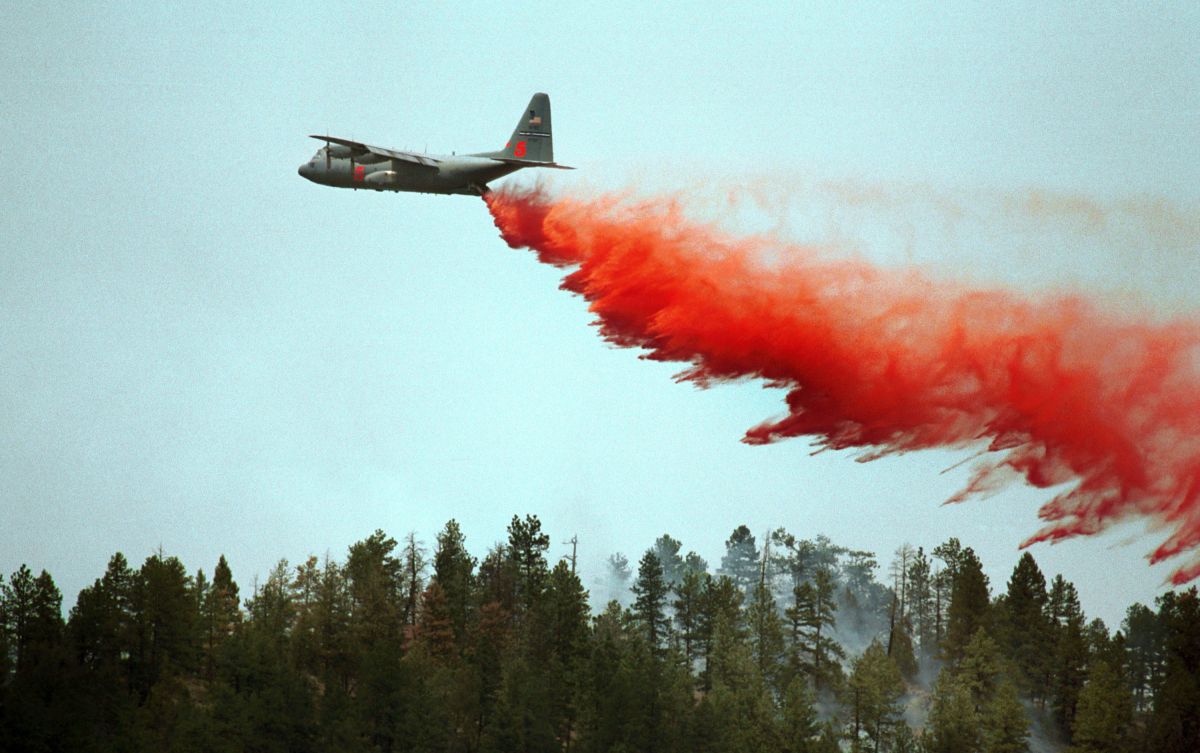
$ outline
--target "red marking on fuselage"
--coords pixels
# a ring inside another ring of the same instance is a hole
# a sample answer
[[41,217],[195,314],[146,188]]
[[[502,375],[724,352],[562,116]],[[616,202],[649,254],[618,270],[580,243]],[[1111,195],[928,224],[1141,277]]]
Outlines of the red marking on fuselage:
[[365,175],[365,166],[358,165],[354,167],[353,174],[353,180],[356,182],[363,182]]

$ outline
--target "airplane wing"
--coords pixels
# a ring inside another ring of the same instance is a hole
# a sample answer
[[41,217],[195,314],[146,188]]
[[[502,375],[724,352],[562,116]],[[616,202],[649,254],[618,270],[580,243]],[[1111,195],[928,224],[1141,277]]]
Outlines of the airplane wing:
[[423,154],[391,150],[341,138],[321,135],[309,135],[312,138],[348,147],[357,153],[370,153],[391,159],[403,161],[437,170],[440,160]]

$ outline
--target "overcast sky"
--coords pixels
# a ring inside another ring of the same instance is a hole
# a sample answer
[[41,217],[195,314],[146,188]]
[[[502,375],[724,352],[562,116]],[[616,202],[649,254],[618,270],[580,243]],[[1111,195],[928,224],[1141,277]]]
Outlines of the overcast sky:
[[[550,176],[552,190],[677,193],[699,220],[821,244],[887,264],[920,263],[938,274],[1032,291],[1073,288],[1152,316],[1194,316],[1200,212],[1200,11],[1194,3],[905,3],[879,7],[673,3],[328,3],[246,4],[242,2],[16,5],[6,10],[0,58],[0,125],[6,174],[0,188],[0,572],[25,563],[54,574],[69,606],[119,549],[136,565],[158,547],[207,572],[224,552],[245,592],[278,559],[334,554],[380,527],[398,538],[413,530],[428,544],[448,518],[458,518],[476,555],[501,538],[512,514],[540,514],[560,557],[573,534],[589,566],[620,548],[633,559],[664,531],[716,563],[730,529],[744,522],[758,533],[776,527],[876,551],[884,564],[902,542],[931,547],[953,535],[980,552],[995,589],[1002,589],[1048,493],[1015,486],[990,499],[940,507],[967,479],[966,453],[924,452],[862,464],[842,452],[814,455],[803,440],[752,448],[738,442],[745,428],[782,412],[782,392],[747,383],[701,391],[671,381],[676,369],[602,344],[581,301],[557,290],[559,273],[504,245],[478,199],[319,188],[295,173],[319,145],[305,134],[325,132],[387,146],[444,152],[498,149],[534,90],[552,94],[558,160],[581,170]],[[1134,522],[1095,538],[1033,548],[1044,570],[1077,582],[1087,611],[1116,627],[1128,603],[1153,600],[1169,572],[1142,559],[1164,536]]]

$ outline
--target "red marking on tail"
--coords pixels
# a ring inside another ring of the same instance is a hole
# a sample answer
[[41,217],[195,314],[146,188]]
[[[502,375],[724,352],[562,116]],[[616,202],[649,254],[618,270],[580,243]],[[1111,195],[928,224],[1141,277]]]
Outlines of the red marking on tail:
[[634,202],[620,197],[554,199],[537,189],[495,191],[486,200],[502,236],[511,247],[530,247],[544,263],[571,268],[561,286],[586,298],[604,339],[621,346],[646,348],[651,359],[690,364],[678,378],[703,385],[754,376],[788,388],[785,416],[750,428],[743,441],[757,445],[803,434],[832,449],[858,448],[870,457],[921,448],[977,446],[982,439],[991,441],[967,488],[950,501],[992,491],[1016,473],[1039,489],[1074,480],[1078,484],[1045,504],[1038,514],[1047,524],[1021,546],[1097,532],[1115,521],[1145,516],[1172,531],[1150,558],[1153,563],[1187,552],[1191,558],[1171,575],[1177,585],[1200,576],[1200,324],[1188,321],[1161,325],[1123,319],[1074,294],[1030,300],[1013,293],[934,281],[914,270],[879,269],[860,261],[832,259],[804,247],[785,247],[786,264],[766,262],[767,240],[733,238],[712,227],[687,221],[671,201]]

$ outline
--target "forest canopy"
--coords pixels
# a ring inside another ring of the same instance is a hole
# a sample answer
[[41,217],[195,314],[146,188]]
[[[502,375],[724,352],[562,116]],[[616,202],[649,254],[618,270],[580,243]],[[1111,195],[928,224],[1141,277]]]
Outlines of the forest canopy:
[[297,565],[282,559],[263,581],[239,585],[223,555],[207,573],[159,550],[135,567],[119,552],[64,617],[62,596],[49,573],[24,566],[0,580],[0,749],[7,751],[580,751],[918,751],[958,753],[1067,749],[1073,751],[1200,751],[1200,600],[1195,589],[1164,594],[1152,607],[1134,603],[1116,630],[1085,616],[1074,586],[1060,576],[1048,579],[1028,552],[1005,584],[990,584],[974,551],[954,538],[928,549],[903,545],[882,568],[876,555],[778,529],[758,538],[743,524],[732,531],[716,568],[665,533],[634,558],[615,552],[589,593],[570,558],[550,562],[548,535],[535,515],[514,516],[502,541],[473,555],[457,522],[450,520],[429,545],[410,534],[399,541],[380,530],[351,545],[342,559],[309,557]]

